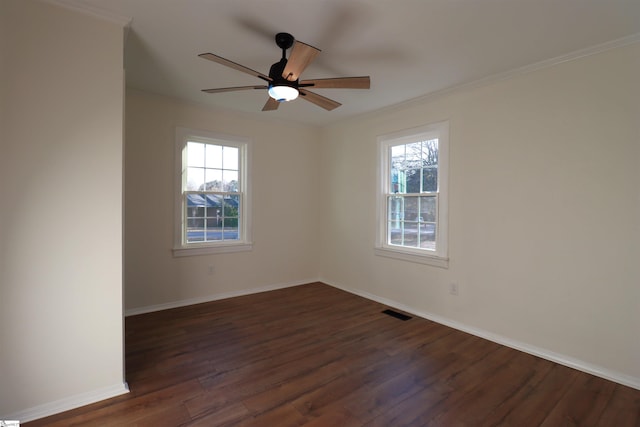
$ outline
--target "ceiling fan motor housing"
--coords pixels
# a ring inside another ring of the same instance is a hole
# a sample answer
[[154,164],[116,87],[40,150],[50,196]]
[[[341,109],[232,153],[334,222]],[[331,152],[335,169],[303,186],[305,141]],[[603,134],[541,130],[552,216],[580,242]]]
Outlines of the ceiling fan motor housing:
[[[285,68],[287,64],[287,59],[283,57],[280,61],[272,65],[269,72],[269,77],[273,80],[269,84],[269,89],[271,94],[271,88],[279,86],[284,86],[292,88],[298,91],[299,85],[299,80],[291,81],[283,77],[283,73]],[[288,99],[275,99],[279,102],[284,102]]]

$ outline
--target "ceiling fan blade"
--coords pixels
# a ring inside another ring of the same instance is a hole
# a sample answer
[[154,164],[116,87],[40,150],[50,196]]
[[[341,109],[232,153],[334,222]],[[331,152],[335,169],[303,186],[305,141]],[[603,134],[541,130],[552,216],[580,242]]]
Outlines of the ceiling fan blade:
[[280,102],[279,102],[273,98],[269,97],[262,110],[263,111],[272,111],[278,109]]
[[340,106],[341,104],[335,101],[317,94],[304,89],[299,89],[299,91],[302,96],[301,98],[306,100],[319,106],[329,111],[330,111]]
[[267,89],[267,86],[263,85],[256,85],[254,86],[246,86],[234,87],[220,88],[206,89],[202,90],[203,92],[210,93],[217,93],[226,92],[237,91],[255,89]]
[[360,77],[329,78],[323,79],[303,80],[299,82],[299,87],[325,88],[337,88],[360,89],[370,89],[370,76],[362,76]]
[[197,55],[200,57],[226,66],[234,69],[254,76],[267,81],[271,81],[272,79],[265,75],[259,72],[226,59],[211,53],[204,53]]
[[320,50],[314,47],[298,41],[295,42],[283,72],[282,77],[290,81],[298,80],[301,74],[314,59],[320,51]]

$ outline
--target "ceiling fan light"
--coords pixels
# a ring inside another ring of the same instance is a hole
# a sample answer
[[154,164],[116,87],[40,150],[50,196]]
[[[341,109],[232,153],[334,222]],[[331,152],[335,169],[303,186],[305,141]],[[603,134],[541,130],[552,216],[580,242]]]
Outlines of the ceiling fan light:
[[268,94],[269,92],[270,97],[280,102],[284,102],[293,100],[297,98],[299,94],[298,90],[296,88],[284,85],[277,86],[273,86],[269,87]]

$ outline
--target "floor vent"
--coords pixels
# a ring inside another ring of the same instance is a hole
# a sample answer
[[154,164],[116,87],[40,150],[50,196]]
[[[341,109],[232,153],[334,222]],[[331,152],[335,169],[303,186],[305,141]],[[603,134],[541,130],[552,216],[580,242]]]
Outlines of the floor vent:
[[396,311],[389,309],[382,311],[382,313],[383,313],[401,320],[404,321],[411,319],[412,317]]

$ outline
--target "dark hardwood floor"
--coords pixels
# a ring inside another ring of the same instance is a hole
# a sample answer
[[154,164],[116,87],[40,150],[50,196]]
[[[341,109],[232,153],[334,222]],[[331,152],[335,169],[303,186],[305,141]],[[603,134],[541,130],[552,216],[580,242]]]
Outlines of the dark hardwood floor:
[[126,318],[126,374],[131,393],[22,425],[26,426],[260,426],[264,427],[307,426],[614,426],[640,426],[640,391],[568,368],[420,318],[405,321],[380,313],[388,307],[318,283]]

